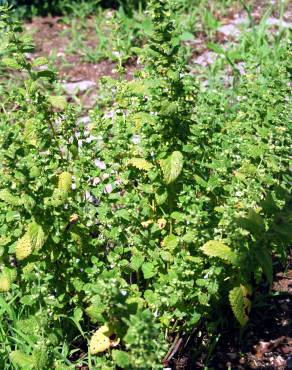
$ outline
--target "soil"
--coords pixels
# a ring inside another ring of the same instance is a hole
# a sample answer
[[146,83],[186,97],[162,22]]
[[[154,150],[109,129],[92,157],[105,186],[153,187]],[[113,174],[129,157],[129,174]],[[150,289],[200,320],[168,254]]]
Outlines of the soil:
[[[45,16],[47,17],[35,17],[30,22],[25,24],[25,28],[33,35],[35,46],[35,50],[31,57],[49,57],[53,55],[55,58],[54,67],[58,72],[60,82],[68,82],[91,81],[97,83],[97,89],[78,94],[79,101],[86,110],[90,109],[95,103],[97,95],[98,83],[102,77],[108,76],[117,77],[118,75],[115,70],[116,64],[108,60],[104,60],[94,63],[84,62],[82,55],[77,52],[69,55],[66,49],[70,41],[67,31],[69,27],[67,24],[63,23],[61,17]],[[137,66],[135,60],[130,60],[125,67],[126,71],[126,79],[132,79]],[[97,44],[96,35],[93,29],[89,26],[89,30],[86,35],[86,43],[92,47]],[[73,98],[69,96],[68,99],[70,100]]]
[[[34,56],[43,56],[47,57],[52,55],[54,53],[56,57],[55,67],[58,71],[60,78],[67,81],[73,82],[83,80],[90,80],[95,82],[104,76],[111,76],[115,74],[114,70],[115,64],[107,60],[102,61],[98,63],[87,63],[82,60],[82,56],[76,52],[76,54],[67,55],[66,48],[70,41],[70,40],[65,31],[67,30],[69,26],[63,23],[59,17],[46,16],[48,17],[34,17],[31,22],[26,24],[26,29],[33,33],[34,41],[36,46]],[[96,36],[93,31],[89,33],[87,42],[91,44]]]

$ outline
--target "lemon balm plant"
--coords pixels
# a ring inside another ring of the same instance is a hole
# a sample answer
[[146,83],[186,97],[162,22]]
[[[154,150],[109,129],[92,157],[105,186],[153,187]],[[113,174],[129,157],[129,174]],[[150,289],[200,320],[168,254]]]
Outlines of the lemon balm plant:
[[[10,359],[15,366],[27,363],[34,368],[49,368],[53,358],[43,354],[49,353],[48,346],[56,345],[60,316],[65,312],[70,317],[82,299],[78,284],[90,262],[94,239],[89,237],[90,218],[87,210],[86,189],[89,185],[89,174],[84,168],[86,161],[86,133],[81,124],[78,128],[78,139],[76,132],[76,119],[71,108],[66,106],[66,99],[60,96],[55,96],[52,91],[55,74],[48,68],[46,59],[40,58],[30,61],[25,55],[33,49],[31,41],[23,34],[20,24],[12,19],[9,10],[1,7],[1,27],[5,36],[1,53],[1,68],[15,71],[19,77],[19,85],[6,91],[2,96],[0,134],[1,151],[0,178],[0,228],[1,262],[0,290],[8,295],[15,294],[18,304],[22,306],[25,313],[24,318],[35,327],[35,333],[29,339],[30,347],[24,352],[14,343],[16,352],[10,353]],[[38,347],[40,343],[42,352],[38,361]],[[3,357],[3,366],[9,363],[9,359]],[[19,325],[25,330],[25,323]],[[4,318],[7,322],[9,327],[9,318]],[[83,243],[86,237],[89,243]],[[49,339],[52,332],[52,340]]]
[[[154,29],[146,48],[136,51],[144,67],[134,81],[111,84],[115,102],[100,118],[99,111],[96,118],[96,131],[101,137],[97,151],[102,170],[99,183],[93,191],[100,201],[97,212],[100,248],[107,244],[107,259],[111,269],[118,271],[137,293],[136,302],[142,307],[146,305],[158,319],[160,328],[166,335],[191,328],[202,318],[206,318],[211,312],[215,318],[218,302],[229,303],[240,325],[246,325],[251,305],[252,285],[264,276],[271,283],[273,274],[272,255],[285,255],[291,216],[283,223],[289,201],[287,175],[289,171],[289,146],[291,142],[291,130],[289,126],[289,45],[283,43],[282,57],[273,71],[267,60],[261,60],[260,68],[261,76],[258,80],[250,71],[232,91],[216,91],[198,92],[195,80],[187,74],[173,20],[174,1],[150,1],[148,8]],[[113,309],[103,308],[108,318],[100,317],[100,292],[92,301],[87,311],[92,320],[110,323],[116,333],[120,324]],[[253,50],[245,59],[247,70],[252,71],[254,67]],[[276,109],[268,108],[276,102]]]
[[[144,66],[133,81],[111,81],[106,85],[113,99],[92,113],[90,128],[77,123],[73,108],[66,105],[65,98],[53,94],[54,75],[43,58],[30,61],[25,54],[32,50],[31,42],[21,34],[21,26],[12,20],[7,10],[1,8],[1,26],[6,37],[1,52],[1,69],[15,70],[20,77],[19,85],[3,94],[0,115],[0,249],[0,289],[4,304],[16,302],[21,309],[16,316],[7,309],[1,311],[1,322],[9,334],[4,342],[0,363],[3,368],[60,369],[85,365],[93,369],[159,369],[172,339],[183,332],[188,332],[202,320],[221,320],[219,306],[229,304],[241,326],[246,324],[251,304],[252,285],[264,276],[271,282],[273,273],[272,254],[285,256],[290,230],[288,169],[291,140],[289,93],[289,45],[283,43],[276,67],[267,59],[256,60],[256,51],[252,50],[245,60],[247,73],[232,91],[213,90],[200,92],[194,78],[187,73],[173,14],[176,8],[175,1],[152,0],[147,7],[154,27],[148,43],[143,49],[136,49]],[[258,79],[253,73],[256,64],[260,73]]]

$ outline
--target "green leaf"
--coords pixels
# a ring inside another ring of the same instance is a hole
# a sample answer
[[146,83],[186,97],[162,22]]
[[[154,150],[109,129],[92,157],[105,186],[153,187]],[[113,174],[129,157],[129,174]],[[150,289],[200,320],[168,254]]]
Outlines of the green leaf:
[[185,215],[183,213],[175,211],[176,212],[172,212],[170,216],[173,219],[179,222],[181,222],[185,221]]
[[183,167],[183,157],[182,153],[178,151],[174,151],[169,157],[165,159],[160,161],[160,164],[165,182],[167,185],[173,182],[177,179],[181,172]]
[[142,254],[135,254],[131,257],[131,261],[130,264],[131,268],[135,271],[138,271],[140,267],[141,267],[143,263],[145,258],[144,257]]
[[262,247],[263,248],[257,248],[255,251],[255,256],[268,280],[269,284],[271,285],[273,281],[273,267],[271,255],[269,253],[266,249]]
[[238,218],[237,221],[239,226],[251,232],[252,234],[259,235],[265,232],[265,226],[263,218],[256,212],[252,209],[249,209],[248,216],[246,217]]
[[194,35],[191,33],[187,31],[183,32],[180,36],[180,40],[183,41],[187,41],[194,40]]
[[172,262],[174,261],[174,257],[173,256],[170,252],[162,250],[161,252],[160,250],[160,255],[163,261],[168,262]]
[[165,203],[168,197],[168,193],[165,191],[161,192],[160,190],[159,192],[155,193],[155,199],[157,203],[157,205],[161,205]]
[[18,62],[14,59],[12,58],[8,58],[8,57],[6,58],[2,58],[2,62],[5,66],[9,68],[18,70],[22,68],[21,67]]
[[167,249],[172,250],[173,250],[177,247],[178,243],[178,239],[175,235],[171,234],[167,236],[166,236],[162,242],[162,246]]
[[32,369],[34,366],[34,360],[32,356],[30,355],[28,355],[18,350],[11,352],[9,356],[11,361],[15,366],[19,366],[22,369]]
[[55,73],[53,71],[49,70],[42,70],[44,71],[40,71],[36,73],[37,78],[45,78],[50,80],[54,80],[55,77]]
[[36,347],[35,347],[33,351],[33,357],[34,365],[36,369],[42,369],[47,368],[48,360],[48,350],[44,345],[40,345]]
[[236,318],[240,324],[242,326],[243,326],[247,323],[248,319],[248,315],[250,310],[250,301],[247,297],[248,293],[248,289],[245,286],[241,285],[237,287],[234,287],[229,293],[229,299],[232,310]]
[[236,264],[237,256],[231,249],[229,249],[231,248],[222,242],[217,240],[211,240],[204,244],[201,248],[202,252],[206,255],[210,257],[217,257],[224,260],[231,262],[232,264]]
[[147,263],[143,263],[142,268],[143,274],[145,279],[149,279],[156,275],[156,271],[157,273],[155,266],[150,262],[145,262]]
[[11,242],[11,238],[9,236],[5,236],[3,235],[1,236],[0,237],[0,246],[4,246],[10,243]]
[[29,306],[33,306],[31,305],[35,304],[35,299],[33,295],[24,295],[20,300],[20,302],[24,305]]
[[113,350],[112,353],[113,358],[117,365],[118,366],[124,369],[128,368],[131,362],[129,354],[127,352],[119,350]]
[[160,299],[158,294],[155,292],[149,289],[146,289],[144,293],[144,298],[149,305],[151,306],[155,306],[160,303]]
[[33,67],[37,67],[42,66],[48,64],[48,62],[47,58],[43,57],[40,57],[36,58],[34,61],[33,59],[32,65]]

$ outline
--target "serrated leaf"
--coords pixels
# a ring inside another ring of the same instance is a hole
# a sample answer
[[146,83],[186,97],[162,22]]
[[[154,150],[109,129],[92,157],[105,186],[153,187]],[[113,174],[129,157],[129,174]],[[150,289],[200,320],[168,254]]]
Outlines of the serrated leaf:
[[22,369],[33,369],[34,365],[34,360],[32,356],[30,355],[28,355],[18,350],[11,352],[9,356],[11,361],[15,366],[19,366]]
[[149,279],[156,275],[156,269],[152,262],[145,262],[147,263],[143,263],[142,268],[143,274],[145,279]]
[[0,190],[0,201],[2,201],[9,205],[13,206],[17,206],[20,205],[21,201],[19,197],[15,195],[14,195],[7,189],[2,189],[4,190]]
[[21,67],[17,61],[15,59],[6,57],[4,58],[2,58],[2,62],[5,66],[9,68],[18,70],[22,68]]
[[33,222],[29,224],[27,232],[31,241],[33,248],[37,251],[41,249],[45,242],[45,234],[42,227],[38,224],[35,222]]
[[154,166],[151,163],[142,158],[133,158],[128,161],[128,165],[130,165],[140,170],[148,171]]
[[173,262],[174,260],[174,258],[172,254],[168,251],[166,251],[162,250],[161,252],[160,250],[160,255],[163,261],[168,262]]
[[169,234],[171,235],[167,235],[162,242],[162,247],[167,248],[165,249],[173,250],[177,247],[178,243],[178,238],[173,234]]
[[124,369],[127,369],[131,362],[129,354],[127,352],[119,350],[113,350],[112,353],[113,358],[117,365],[118,366]]
[[62,96],[49,96],[48,99],[51,105],[55,108],[60,109],[62,110],[66,108],[67,104],[67,102],[66,97]]
[[48,363],[48,349],[43,345],[38,345],[40,346],[36,346],[33,351],[33,357],[34,365],[36,369],[45,369]]
[[249,209],[248,216],[246,217],[242,217],[237,219],[237,221],[240,227],[249,231],[253,234],[258,235],[264,232],[265,232],[265,226],[263,218],[254,210],[253,209]]
[[245,286],[241,285],[237,287],[234,287],[229,293],[229,299],[232,310],[234,314],[234,315],[240,324],[242,326],[243,326],[247,323],[248,319],[248,315],[250,311],[250,305],[251,307],[250,300],[247,298],[248,294],[248,290]]
[[155,199],[157,203],[157,205],[161,205],[165,203],[168,197],[168,195],[167,191],[160,191],[156,193],[155,194]]
[[204,244],[201,248],[202,252],[206,255],[210,257],[217,257],[224,260],[231,262],[233,264],[235,264],[237,259],[237,255],[231,250],[229,246],[228,246],[224,243],[218,240],[211,240]]
[[139,113],[135,113],[131,118],[134,122],[136,127],[138,128],[144,125],[144,124],[148,124],[152,125],[155,124],[155,116],[145,112],[137,112]]
[[5,236],[4,235],[0,236],[0,246],[5,246],[11,242],[11,238],[9,236]]
[[38,142],[38,138],[36,129],[37,121],[34,119],[30,119],[25,122],[25,123],[23,135],[25,142],[31,145],[36,147]]
[[165,182],[167,185],[173,182],[177,179],[181,172],[183,167],[183,157],[182,153],[178,151],[174,151],[169,157],[165,159],[160,161],[160,164]]

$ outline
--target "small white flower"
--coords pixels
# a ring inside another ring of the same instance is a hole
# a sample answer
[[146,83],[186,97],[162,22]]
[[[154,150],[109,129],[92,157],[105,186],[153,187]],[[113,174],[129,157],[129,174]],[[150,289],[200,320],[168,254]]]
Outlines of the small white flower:
[[105,191],[108,195],[109,194],[113,191],[113,186],[111,184],[107,184],[105,187]]
[[98,185],[101,181],[102,180],[98,177],[94,177],[96,178],[93,178],[93,184],[94,186]]
[[96,167],[97,167],[102,170],[105,170],[106,168],[106,164],[102,161],[98,159],[97,158],[94,162]]
[[132,143],[136,145],[140,143],[141,141],[140,135],[133,135],[132,140],[131,138]]

